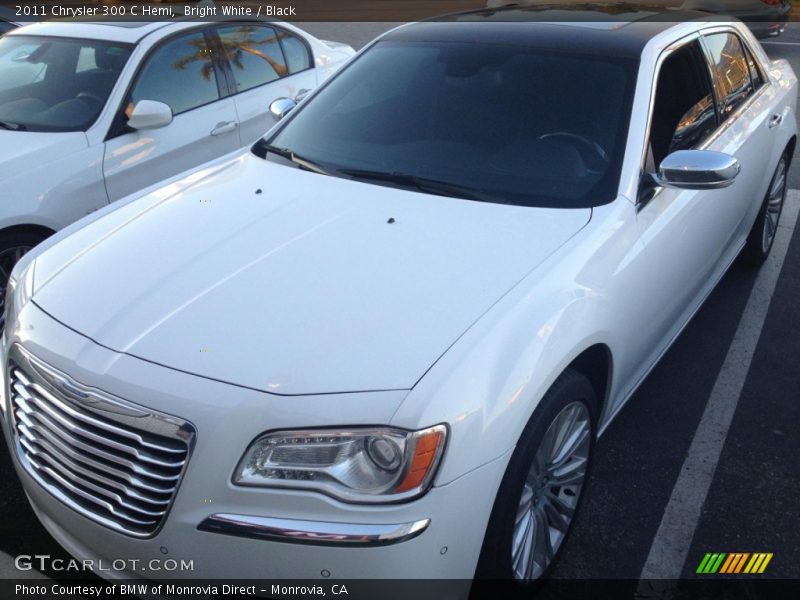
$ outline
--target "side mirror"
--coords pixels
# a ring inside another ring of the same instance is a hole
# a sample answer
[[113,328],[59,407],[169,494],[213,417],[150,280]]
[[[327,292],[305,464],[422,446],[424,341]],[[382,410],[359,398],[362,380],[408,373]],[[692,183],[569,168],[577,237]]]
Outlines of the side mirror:
[[299,90],[297,94],[294,99],[297,104],[298,102],[298,104],[304,100],[312,91],[311,89],[304,88],[300,90]]
[[270,112],[276,120],[280,120],[293,109],[296,107],[297,103],[295,100],[285,97],[281,97],[272,102],[269,107]]
[[668,155],[661,163],[658,174],[655,179],[657,184],[666,187],[689,190],[697,190],[718,189],[730,186],[740,171],[740,165],[736,158],[724,153],[705,150],[679,150]]
[[134,130],[146,130],[162,128],[170,124],[173,119],[172,109],[166,104],[161,102],[149,100],[140,100],[135,106],[126,124]]

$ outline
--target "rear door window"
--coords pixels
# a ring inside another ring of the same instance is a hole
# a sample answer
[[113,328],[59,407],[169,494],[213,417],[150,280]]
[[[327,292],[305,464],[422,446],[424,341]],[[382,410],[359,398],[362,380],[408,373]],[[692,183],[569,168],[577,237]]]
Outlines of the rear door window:
[[754,89],[750,73],[750,66],[744,52],[742,44],[738,37],[732,33],[716,33],[704,37],[709,57],[711,72],[718,98],[718,110],[722,120],[725,120],[752,96]]
[[221,27],[217,30],[223,47],[224,55],[227,59],[231,69],[236,93],[252,89],[279,79],[288,75],[289,71],[277,31],[272,27],[249,24]]
[[296,36],[286,31],[280,30],[278,33],[283,51],[286,58],[287,66],[290,74],[297,73],[311,68],[312,64],[310,52],[308,48],[304,42]]

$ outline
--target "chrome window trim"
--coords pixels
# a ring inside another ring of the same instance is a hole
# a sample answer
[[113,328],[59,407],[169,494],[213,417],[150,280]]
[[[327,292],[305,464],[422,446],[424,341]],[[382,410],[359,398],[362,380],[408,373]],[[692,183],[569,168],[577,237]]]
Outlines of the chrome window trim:
[[[682,37],[672,43],[660,53],[656,62],[651,85],[644,141],[640,158],[639,175],[639,182],[647,172],[646,167],[658,80],[663,63],[672,53],[695,41],[700,41],[707,68],[710,68],[702,38],[708,35],[719,33],[731,33],[737,36],[740,41],[752,55],[757,67],[761,70],[764,84],[757,90],[724,121],[699,145],[697,149],[706,149],[715,141],[745,112],[760,98],[773,83],[771,78],[765,76],[758,63],[757,56],[735,28],[728,26],[714,26],[697,31]],[[714,85],[713,78],[709,78],[716,99],[717,90]],[[642,203],[637,195],[635,204],[638,208]]]
[[347,547],[372,547],[396,544],[416,537],[425,531],[430,523],[430,518],[425,518],[408,523],[396,524],[362,524],[326,522],[232,514],[228,513],[218,513],[209,516],[198,525],[197,529],[201,531],[248,538],[289,543]]

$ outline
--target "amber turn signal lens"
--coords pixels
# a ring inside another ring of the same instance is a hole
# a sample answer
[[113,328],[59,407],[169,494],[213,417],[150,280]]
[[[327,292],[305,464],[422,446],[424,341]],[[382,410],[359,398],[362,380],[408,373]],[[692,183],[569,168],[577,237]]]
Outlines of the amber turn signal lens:
[[396,489],[395,492],[402,492],[419,487],[423,482],[434,464],[440,453],[440,447],[444,440],[444,435],[443,431],[434,429],[424,434],[417,439],[414,451],[414,455],[408,470],[404,479]]

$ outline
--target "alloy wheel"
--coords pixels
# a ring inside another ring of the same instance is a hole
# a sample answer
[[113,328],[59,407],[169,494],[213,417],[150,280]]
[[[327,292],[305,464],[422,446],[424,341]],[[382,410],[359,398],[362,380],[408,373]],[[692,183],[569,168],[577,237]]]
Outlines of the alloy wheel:
[[551,422],[536,452],[522,491],[518,506],[512,538],[511,561],[514,577],[521,581],[530,581],[539,578],[552,562],[571,525],[585,481],[591,448],[592,426],[588,408],[581,402],[575,401],[564,407]]
[[782,159],[777,168],[770,187],[769,192],[762,236],[762,249],[765,253],[770,249],[776,233],[785,198],[787,186],[786,173],[786,160]]

